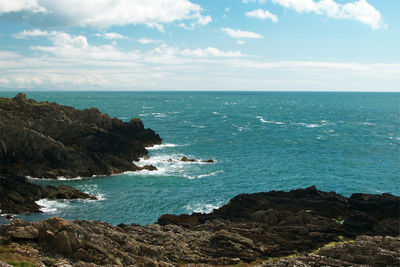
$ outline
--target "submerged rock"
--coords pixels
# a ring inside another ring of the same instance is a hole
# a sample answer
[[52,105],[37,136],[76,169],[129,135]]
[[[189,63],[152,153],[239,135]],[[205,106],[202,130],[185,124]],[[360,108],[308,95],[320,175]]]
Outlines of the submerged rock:
[[141,119],[133,119],[129,122],[124,122],[116,118],[111,118],[106,114],[102,114],[98,109],[94,108],[79,110],[70,107],[48,102],[37,102],[20,93],[14,98],[0,98],[0,176],[10,176],[15,175],[42,178],[54,178],[61,176],[68,178],[81,176],[88,177],[95,175],[106,175],[128,171],[134,171],[139,168],[131,162],[147,155],[146,146],[152,146],[156,144],[161,144],[162,140],[152,129],[145,129]]
[[[361,194],[346,198],[335,193],[319,191],[314,187],[287,192],[279,191],[238,195],[225,205],[209,214],[175,215],[164,215],[160,217],[157,224],[142,226],[135,224],[114,226],[98,221],[69,221],[56,217],[40,222],[22,222],[16,219],[9,225],[0,226],[0,238],[5,244],[16,243],[22,246],[32,246],[41,253],[40,260],[51,264],[61,261],[78,266],[200,266],[231,265],[244,263],[259,266],[398,266],[400,262],[400,237],[391,220],[398,212],[396,204],[400,201],[399,197],[388,195],[373,195]],[[346,220],[356,214],[361,215],[378,206],[385,205],[385,211],[379,216],[371,216],[372,229],[346,225]],[[350,202],[356,199],[363,202],[356,205]],[[386,235],[374,236],[382,233],[380,229],[386,229]],[[343,219],[345,223],[337,223]],[[386,206],[388,200],[391,204]]]
[[63,185],[57,186],[49,186],[43,187],[39,185],[29,183],[25,177],[9,177],[5,178],[0,178],[0,213],[7,213],[18,214],[28,212],[40,212],[41,207],[35,202],[41,199],[48,199],[52,200],[61,199],[97,199],[95,196],[84,193],[72,187]]

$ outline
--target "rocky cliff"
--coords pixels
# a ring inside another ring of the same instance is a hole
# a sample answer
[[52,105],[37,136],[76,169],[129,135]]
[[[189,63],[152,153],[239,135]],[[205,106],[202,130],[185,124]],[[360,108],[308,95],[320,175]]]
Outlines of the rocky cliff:
[[249,266],[400,266],[400,239],[399,235],[400,197],[385,194],[381,195],[355,194],[349,198],[330,192],[322,192],[312,187],[306,189],[239,195],[222,207],[209,214],[175,215],[165,215],[159,218],[158,223],[146,227],[134,224],[113,226],[99,221],[69,221],[56,217],[40,222],[22,222],[16,219],[9,225],[0,226],[0,246],[11,254],[29,258],[31,263],[47,266],[70,266],[61,264],[72,264],[76,266],[218,266],[222,265]]
[[63,176],[68,178],[80,176],[105,175],[127,171],[134,171],[139,169],[132,162],[147,154],[146,146],[151,146],[155,144],[161,144],[162,140],[153,130],[144,128],[143,122],[139,119],[133,119],[129,122],[124,122],[116,118],[110,118],[107,114],[103,114],[96,108],[80,110],[54,103],[44,102],[37,102],[31,99],[27,99],[24,94],[20,93],[14,98],[0,98],[0,176],[9,176],[13,175],[52,178]]

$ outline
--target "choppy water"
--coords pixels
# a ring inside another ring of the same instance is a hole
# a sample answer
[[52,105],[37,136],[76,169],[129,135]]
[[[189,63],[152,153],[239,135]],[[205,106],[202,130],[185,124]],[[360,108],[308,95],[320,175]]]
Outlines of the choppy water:
[[[133,223],[148,224],[154,222],[161,214],[174,213],[209,212],[225,203],[236,194],[274,190],[287,190],[315,185],[318,189],[337,192],[347,196],[354,192],[377,193],[387,192],[400,196],[400,109],[400,93],[322,93],[184,92],[33,92],[26,95],[37,100],[53,101],[78,108],[97,107],[103,112],[126,121],[133,117],[142,117],[146,127],[156,130],[164,140],[164,145],[149,150],[152,159],[139,163],[157,165],[159,171],[128,173],[115,176],[66,181],[39,181],[45,184],[67,184],[100,197],[100,201],[41,201],[46,213],[20,216],[25,219],[40,220],[50,216],[60,216],[70,219],[96,219],[115,224],[122,223]],[[217,161],[211,164],[168,162],[168,159],[180,159],[183,155],[201,160],[211,158]],[[1,92],[0,96],[15,96],[16,93]]]

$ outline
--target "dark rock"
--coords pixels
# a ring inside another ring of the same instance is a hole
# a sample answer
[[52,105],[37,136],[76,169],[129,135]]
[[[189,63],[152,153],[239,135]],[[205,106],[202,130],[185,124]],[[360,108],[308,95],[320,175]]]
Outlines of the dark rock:
[[152,165],[146,165],[138,168],[140,169],[138,170],[144,170],[153,171],[158,170],[157,167],[156,167]]
[[214,160],[212,159],[206,159],[208,160],[204,160],[201,162],[208,163],[214,163]]
[[187,162],[197,162],[197,160],[195,159],[188,158],[185,156],[181,158],[180,161]]
[[370,234],[372,233],[382,235],[399,235],[400,227],[400,198],[389,194],[376,195],[370,194],[352,194],[349,200],[349,215],[344,222],[344,226],[349,230],[357,234]]
[[[114,226],[98,221],[69,221],[56,217],[40,222],[23,222],[14,219],[11,224],[0,226],[0,240],[33,246],[41,253],[42,262],[56,262],[61,260],[77,266],[213,266],[240,264],[254,266],[400,266],[400,237],[394,232],[388,233],[394,236],[374,235],[384,229],[389,232],[390,228],[379,226],[382,222],[394,217],[396,205],[390,205],[392,200],[398,201],[399,197],[388,195],[357,195],[349,199],[331,192],[322,192],[312,187],[288,192],[274,191],[266,193],[246,194],[238,195],[227,204],[209,214],[175,215],[164,215],[160,217],[157,224],[142,226],[135,224]],[[389,207],[380,216],[376,210],[370,217],[373,226],[367,230],[355,228],[338,223],[338,220],[346,220],[354,213],[368,213],[371,207],[378,207],[385,202]],[[370,236],[356,235],[365,230]]]
[[39,185],[29,183],[25,177],[16,177],[0,178],[0,207],[1,213],[11,213],[16,214],[28,212],[40,212],[40,206],[34,202],[45,198],[54,200],[57,199],[97,199],[97,198],[89,194],[84,193],[72,187],[63,185],[57,186],[49,186],[43,187]]
[[24,94],[20,93],[14,98],[0,98],[0,176],[10,176],[15,175],[42,178],[55,178],[60,175],[68,178],[80,176],[106,175],[139,169],[131,162],[147,155],[146,146],[151,146],[155,144],[161,144],[162,140],[153,130],[144,128],[143,122],[139,119],[133,119],[128,123],[115,118],[111,119],[107,114],[103,114],[96,108],[77,110],[71,107],[59,105],[55,103],[39,102],[26,98]]

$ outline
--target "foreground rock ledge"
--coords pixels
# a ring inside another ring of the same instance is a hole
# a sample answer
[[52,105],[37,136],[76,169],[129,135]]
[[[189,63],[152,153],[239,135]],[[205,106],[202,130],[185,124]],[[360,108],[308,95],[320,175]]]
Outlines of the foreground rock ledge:
[[143,226],[134,224],[114,226],[98,221],[69,221],[56,217],[36,223],[14,220],[11,225],[0,226],[1,245],[13,253],[29,253],[33,263],[51,266],[57,261],[76,266],[198,266],[231,265],[245,263],[251,266],[400,266],[400,240],[399,236],[400,198],[387,194],[379,195],[353,194],[349,199],[332,192],[322,192],[311,187],[288,192],[274,191],[267,193],[246,194],[238,195],[227,204],[210,214],[174,215],[163,215],[155,225]]
[[15,98],[0,98],[0,178],[14,175],[21,176],[30,176],[40,178],[54,178],[61,176],[68,178],[81,176],[86,177],[139,170],[132,162],[148,154],[145,146],[152,146],[156,144],[161,144],[162,140],[152,129],[145,129],[141,119],[133,119],[129,122],[124,122],[116,118],[110,118],[107,114],[103,114],[96,108],[80,110],[54,103],[44,102],[37,102],[28,98],[20,92]]

